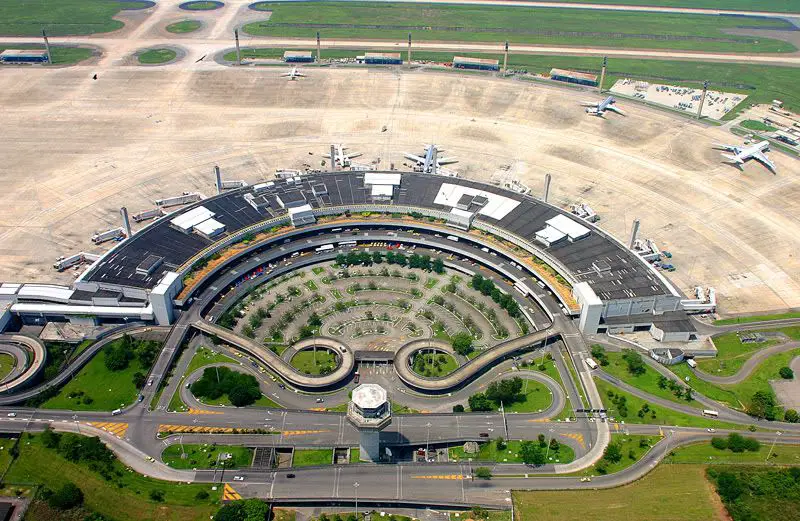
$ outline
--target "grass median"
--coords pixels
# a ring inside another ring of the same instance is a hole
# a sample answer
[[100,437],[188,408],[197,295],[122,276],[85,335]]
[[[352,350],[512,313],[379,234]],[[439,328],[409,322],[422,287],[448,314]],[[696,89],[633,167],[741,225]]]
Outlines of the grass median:
[[[201,444],[185,444],[175,443],[162,451],[162,461],[173,468],[178,469],[196,469],[222,468],[231,469],[248,467],[253,460],[253,449],[248,447]],[[222,458],[219,465],[217,465],[218,458]]]

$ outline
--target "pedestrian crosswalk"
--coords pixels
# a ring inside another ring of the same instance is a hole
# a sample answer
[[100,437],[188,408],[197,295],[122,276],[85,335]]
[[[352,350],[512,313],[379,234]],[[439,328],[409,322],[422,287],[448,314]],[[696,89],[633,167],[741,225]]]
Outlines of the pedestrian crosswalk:
[[218,427],[200,426],[176,425],[160,424],[158,430],[159,434],[174,433],[233,433],[234,429],[230,427]]
[[579,433],[566,433],[568,434],[558,433],[562,436],[573,439],[584,449],[586,448],[585,442],[583,434]]
[[120,438],[124,437],[128,427],[128,423],[110,422],[87,422],[87,425],[104,430]]

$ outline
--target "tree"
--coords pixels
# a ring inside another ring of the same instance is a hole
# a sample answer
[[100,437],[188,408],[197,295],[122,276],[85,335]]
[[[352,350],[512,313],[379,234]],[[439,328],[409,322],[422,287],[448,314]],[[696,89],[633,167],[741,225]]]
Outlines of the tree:
[[316,328],[320,327],[322,325],[322,321],[318,314],[316,312],[312,312],[312,313],[309,317],[307,322],[309,326]]
[[629,373],[636,376],[644,374],[646,372],[646,368],[643,359],[639,353],[629,349],[623,351],[622,359],[626,361],[628,368]]
[[800,419],[800,414],[799,416],[797,410],[793,409],[787,409],[785,412],[784,417],[784,421],[790,423],[797,423]]
[[544,447],[547,445],[546,440],[546,436],[543,434],[539,434],[538,437],[538,442],[540,447]]
[[[128,349],[125,344],[126,343],[121,342],[118,344],[112,343],[104,348],[104,352],[105,358],[104,362],[107,369],[111,371],[120,371],[127,368],[131,359],[133,358],[133,351]],[[127,335],[123,337],[123,339],[127,337]]]
[[512,378],[493,382],[488,385],[486,392],[486,396],[491,400],[498,404],[503,403],[508,404],[518,400],[524,383],[520,377],[514,377]]
[[383,261],[383,256],[381,252],[375,251],[372,255],[372,262],[375,264],[381,264]]
[[51,507],[61,510],[67,510],[78,506],[82,504],[84,499],[84,495],[80,488],[71,482],[66,482],[61,488],[56,491],[47,499]]
[[530,441],[525,441],[521,443],[519,455],[523,462],[528,465],[533,465],[537,466],[542,465],[547,461],[544,453],[539,446]]
[[165,494],[163,490],[158,489],[154,489],[149,492],[149,495],[150,499],[156,502],[163,502],[165,497]]
[[711,442],[712,447],[719,450],[725,450],[728,448],[728,444],[726,439],[721,437],[712,437]]
[[753,394],[747,410],[749,415],[770,420],[775,420],[777,411],[776,412],[777,406],[775,395],[770,391],[758,391]]
[[466,332],[459,332],[451,337],[453,349],[459,354],[466,356],[473,350],[472,343],[473,340],[471,335]]
[[484,479],[486,480],[491,479],[492,475],[491,470],[487,467],[479,467],[475,469],[475,476],[480,479]]
[[506,449],[507,445],[503,437],[497,437],[495,441],[496,450],[501,451]]
[[794,375],[793,371],[791,368],[787,367],[781,367],[779,371],[779,375],[780,375],[782,379],[793,379]]
[[141,372],[135,372],[132,378],[134,386],[138,389],[139,389],[143,388],[146,382],[146,375]]
[[438,274],[442,274],[445,272],[444,265],[442,259],[437,257],[434,261],[433,260],[432,267],[433,271],[437,273]]
[[744,487],[740,480],[732,473],[728,471],[722,471],[717,477],[717,491],[721,498],[726,502],[734,502],[744,491]]
[[482,507],[478,506],[474,506],[471,510],[473,520],[474,519],[488,519],[489,515],[488,510]]
[[[218,511],[214,517],[214,521],[266,521],[269,510],[268,504],[258,499],[248,499],[231,502],[225,505]],[[319,518],[322,521],[328,521],[329,518],[322,513]]]
[[554,438],[552,438],[549,445],[549,449],[554,452],[559,451],[560,447],[560,445],[558,441]]
[[473,412],[486,411],[490,411],[494,409],[494,405],[490,399],[488,399],[484,393],[477,393],[469,397],[468,402],[470,408]]
[[611,443],[606,447],[603,458],[611,463],[618,463],[622,458],[622,453],[621,446],[615,443]]
[[459,404],[452,406],[452,411],[455,413],[460,413],[465,411],[465,409],[463,405]]

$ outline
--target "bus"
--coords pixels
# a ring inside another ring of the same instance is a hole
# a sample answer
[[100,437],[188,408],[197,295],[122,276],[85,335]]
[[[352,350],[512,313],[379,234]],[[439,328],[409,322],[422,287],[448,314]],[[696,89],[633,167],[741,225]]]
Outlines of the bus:
[[354,247],[358,244],[357,243],[356,241],[342,241],[338,243],[338,246],[343,247]]
[[590,358],[585,358],[584,361],[588,367],[592,370],[597,369],[598,365],[594,360]]
[[318,254],[322,252],[333,250],[334,248],[333,244],[327,244],[325,245],[320,246],[315,250],[316,254]]
[[331,233],[335,233],[343,231],[341,227],[337,228],[333,228],[331,231],[330,229]]
[[719,412],[718,411],[705,409],[701,413],[705,416],[713,417],[715,418],[719,416]]

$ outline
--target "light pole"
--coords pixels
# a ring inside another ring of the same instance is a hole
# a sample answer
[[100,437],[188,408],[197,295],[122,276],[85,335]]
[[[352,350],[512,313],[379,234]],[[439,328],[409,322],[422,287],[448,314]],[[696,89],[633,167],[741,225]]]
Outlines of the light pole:
[[768,462],[769,458],[770,458],[772,453],[778,437],[781,435],[781,431],[776,431],[776,435],[774,439],[767,457],[765,461],[766,462]]
[[355,512],[356,520],[358,521],[358,490],[359,484],[358,482],[354,482],[353,487],[354,485],[355,495]]
[[546,460],[548,459],[549,455],[549,450],[550,444],[553,438],[552,437],[552,433],[554,432],[554,429],[550,428],[549,431],[551,434],[550,434],[548,443],[546,449],[546,457],[545,455]]
[[429,451],[429,437],[431,424],[429,421],[426,425],[427,429],[426,440],[426,444],[425,459],[427,463]]

